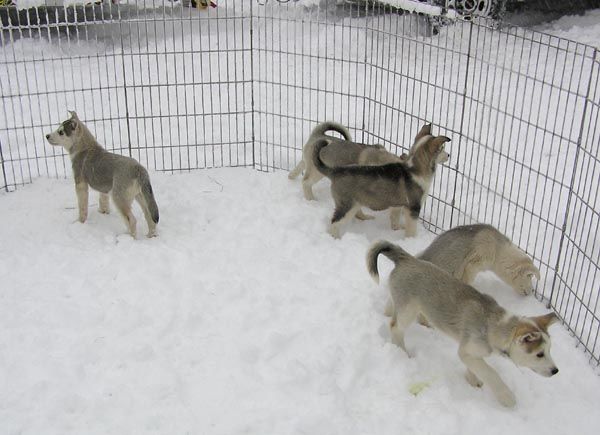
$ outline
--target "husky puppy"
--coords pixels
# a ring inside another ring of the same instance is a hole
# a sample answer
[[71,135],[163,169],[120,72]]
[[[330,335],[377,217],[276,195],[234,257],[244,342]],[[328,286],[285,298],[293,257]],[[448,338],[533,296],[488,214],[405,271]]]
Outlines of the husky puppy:
[[518,294],[529,295],[533,289],[532,278],[540,279],[540,273],[530,257],[513,244],[510,240],[491,225],[483,224],[475,224],[456,227],[439,235],[424,252],[420,254],[417,258],[431,262],[445,270],[464,283],[471,284],[478,273],[487,270],[492,270],[502,281],[511,286]]
[[[417,219],[435,172],[437,164],[447,161],[449,156],[444,149],[444,144],[451,140],[444,136],[427,135],[419,140],[418,146],[406,162],[391,163],[379,166],[350,165],[346,166],[330,167],[323,163],[320,156],[321,150],[328,145],[328,141],[322,138],[316,141],[313,157],[313,163],[317,169],[331,180],[331,191],[336,206],[329,232],[335,238],[340,238],[340,226],[355,215],[362,205],[375,210],[395,209],[396,217],[402,209],[405,219],[405,234],[410,237],[416,235]],[[391,221],[394,223],[394,214]]]
[[[295,179],[304,169],[304,174],[302,183],[305,200],[315,200],[312,186],[325,176],[314,166],[312,158],[316,142],[322,139],[327,139],[330,143],[321,153],[321,157],[327,166],[334,167],[353,164],[370,165],[382,165],[387,163],[400,162],[401,158],[389,152],[381,145],[369,145],[353,142],[349,132],[343,125],[333,122],[324,122],[315,127],[304,146],[302,159],[294,169],[288,175],[288,179]],[[335,131],[342,135],[343,139],[325,134],[329,131]]]
[[60,125],[56,131],[46,135],[46,138],[51,145],[64,147],[69,153],[73,169],[79,212],[79,221],[83,223],[87,219],[88,209],[88,186],[100,192],[99,207],[100,213],[109,213],[109,193],[124,219],[131,235],[136,238],[136,220],[131,210],[131,206],[134,199],[139,203],[143,211],[148,227],[148,237],[156,236],[156,225],[159,221],[159,211],[153,193],[148,174],[145,168],[133,159],[108,152],[102,148],[88,129],[79,119],[76,113],[69,111],[71,117]]
[[372,246],[367,255],[367,268],[374,280],[379,281],[377,262],[378,254],[383,254],[396,264],[389,278],[390,293],[393,305],[393,311],[390,325],[392,341],[406,352],[404,337],[405,330],[420,315],[424,316],[430,325],[456,340],[459,344],[458,355],[467,368],[466,379],[472,386],[480,387],[485,383],[491,388],[497,399],[503,406],[512,407],[516,402],[514,394],[504,383],[495,370],[483,360],[494,352],[508,357],[517,365],[529,368],[540,375],[549,377],[559,373],[550,355],[550,339],[547,328],[558,319],[554,313],[536,317],[520,317],[507,312],[491,297],[460,281],[432,263],[415,258],[398,246],[382,240]]

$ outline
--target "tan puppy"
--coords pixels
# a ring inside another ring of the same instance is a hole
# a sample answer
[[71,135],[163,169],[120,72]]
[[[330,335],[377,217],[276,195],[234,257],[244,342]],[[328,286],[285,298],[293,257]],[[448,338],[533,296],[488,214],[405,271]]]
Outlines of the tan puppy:
[[381,240],[373,245],[367,254],[367,267],[375,282],[379,281],[377,262],[378,254],[383,254],[396,264],[389,278],[390,295],[392,302],[392,317],[390,325],[393,342],[406,351],[404,336],[406,328],[416,320],[418,316],[423,316],[429,324],[457,341],[459,346],[458,353],[461,360],[467,367],[466,380],[477,388],[487,383],[502,406],[513,407],[516,402],[514,394],[484,359],[494,353],[508,357],[517,365],[529,368],[540,375],[549,377],[559,373],[550,355],[550,339],[547,328],[558,319],[554,313],[536,317],[523,317],[510,314],[491,297],[462,282],[432,263],[415,258],[399,247]]
[[[510,286],[518,293],[522,295],[529,295],[533,289],[533,277],[540,279],[540,273],[530,257],[516,246],[505,236],[492,226],[485,223],[456,227],[437,236],[427,249],[416,257],[430,262],[441,268],[466,284],[472,284],[476,275],[480,272],[488,270],[492,271],[504,282]],[[391,317],[392,311],[391,299],[385,307],[385,314]]]
[[[305,200],[315,200],[312,186],[324,177],[315,166],[312,159],[316,142],[323,139],[328,140],[329,144],[321,153],[321,158],[327,166],[334,167],[354,164],[369,165],[379,165],[403,161],[400,157],[390,153],[381,145],[369,145],[353,142],[349,131],[343,125],[333,122],[323,122],[314,128],[309,138],[303,147],[303,158],[287,177],[294,180],[304,169],[304,175],[302,183]],[[342,139],[326,134],[330,131],[334,131],[342,135]]]
[[503,281],[510,286],[518,293],[524,295],[530,294],[533,289],[533,278],[540,279],[540,273],[530,257],[516,246],[505,236],[492,226],[485,224],[475,224],[456,227],[439,235],[424,252],[420,254],[417,258],[432,262],[465,283],[471,284],[478,273],[482,271],[491,270]]

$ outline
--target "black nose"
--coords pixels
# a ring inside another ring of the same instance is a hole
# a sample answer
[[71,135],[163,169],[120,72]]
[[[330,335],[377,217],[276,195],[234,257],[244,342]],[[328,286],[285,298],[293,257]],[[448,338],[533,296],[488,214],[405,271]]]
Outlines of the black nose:
[[49,139],[50,135],[48,133],[46,136],[46,139]]
[[553,368],[551,372],[553,376],[554,375],[557,374],[559,371],[559,369],[555,367],[556,368]]

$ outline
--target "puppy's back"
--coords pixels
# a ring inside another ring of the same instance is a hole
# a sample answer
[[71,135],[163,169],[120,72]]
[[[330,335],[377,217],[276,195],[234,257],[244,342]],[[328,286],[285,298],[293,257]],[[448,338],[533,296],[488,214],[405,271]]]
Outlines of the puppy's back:
[[434,240],[418,257],[423,260],[431,262],[452,274],[459,270],[466,257],[477,248],[482,248],[481,252],[488,251],[492,251],[491,255],[495,252],[499,244],[510,243],[510,240],[503,235],[491,225],[483,224],[476,224],[456,227],[437,236]]
[[464,322],[474,318],[486,318],[494,314],[503,313],[502,309],[493,298],[485,294],[481,293],[471,286],[463,283],[445,271],[430,262],[411,257],[398,261],[389,278],[390,291],[395,303],[402,304],[414,304],[433,326],[455,337],[460,335],[461,326]]

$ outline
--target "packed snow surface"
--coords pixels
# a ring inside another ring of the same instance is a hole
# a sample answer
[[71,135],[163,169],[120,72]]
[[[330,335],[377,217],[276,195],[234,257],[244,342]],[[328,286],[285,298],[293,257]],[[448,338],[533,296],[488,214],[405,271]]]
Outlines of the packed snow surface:
[[[383,238],[394,241],[416,254],[434,238],[422,227],[417,238],[407,239],[389,229],[387,214],[379,214],[375,221],[351,223],[341,241],[334,240],[325,232],[332,209],[327,180],[317,184],[317,202],[303,200],[299,181],[288,181],[285,173],[263,173],[247,169],[218,169],[173,175],[150,173],[161,214],[158,238],[132,240],[118,214],[102,215],[97,212],[97,194],[90,194],[90,217],[84,225],[76,221],[76,201],[72,179],[39,179],[15,193],[1,194],[0,233],[0,433],[5,434],[386,434],[568,434],[593,434],[600,425],[600,379],[562,326],[551,327],[553,357],[561,373],[546,379],[497,356],[489,360],[517,396],[515,410],[502,409],[487,388],[474,389],[465,382],[455,343],[433,330],[414,324],[407,332],[407,346],[414,356],[411,360],[390,341],[386,317],[382,314],[386,297],[386,286],[373,283],[365,269],[365,253],[371,242]],[[535,315],[547,312],[536,299],[520,297],[491,274],[481,274],[474,285],[517,314]],[[392,264],[380,258],[381,276],[387,277]],[[141,211],[136,207],[139,234],[145,231]]]

